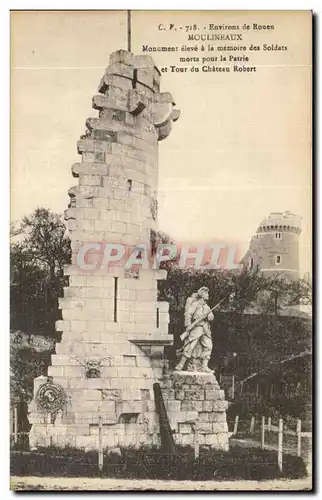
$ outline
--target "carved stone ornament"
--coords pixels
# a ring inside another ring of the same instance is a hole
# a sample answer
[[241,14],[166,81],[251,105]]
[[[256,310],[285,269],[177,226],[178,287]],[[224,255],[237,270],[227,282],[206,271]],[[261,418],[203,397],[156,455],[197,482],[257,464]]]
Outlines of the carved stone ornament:
[[85,370],[86,378],[100,378],[101,376],[101,360],[88,360],[86,361]]
[[76,361],[78,363],[85,368],[85,374],[86,378],[100,378],[101,376],[101,367],[103,362],[107,362],[107,366],[111,366],[111,357],[109,356],[101,358],[96,357],[98,356],[88,357],[83,358],[85,359],[80,359],[79,357],[73,356],[72,359]]
[[38,391],[36,395],[36,402],[38,411],[44,413],[55,413],[63,409],[65,405],[66,401],[66,395],[63,387],[50,381],[48,381],[39,387]]

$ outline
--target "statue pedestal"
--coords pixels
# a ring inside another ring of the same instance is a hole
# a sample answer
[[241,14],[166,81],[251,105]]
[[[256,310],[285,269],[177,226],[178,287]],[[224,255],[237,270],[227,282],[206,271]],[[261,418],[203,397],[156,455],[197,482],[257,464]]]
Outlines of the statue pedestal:
[[229,448],[229,438],[226,414],[228,403],[225,399],[224,391],[220,389],[214,373],[179,371],[174,371],[169,377],[160,383],[170,425],[176,444],[181,445],[189,445],[193,446],[195,441],[195,432],[198,431],[200,446],[227,451]]

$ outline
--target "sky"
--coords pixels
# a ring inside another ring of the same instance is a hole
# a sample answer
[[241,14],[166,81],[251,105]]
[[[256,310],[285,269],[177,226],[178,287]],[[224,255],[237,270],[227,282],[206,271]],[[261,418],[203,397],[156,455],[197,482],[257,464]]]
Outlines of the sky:
[[[288,210],[302,216],[302,233],[300,243],[301,273],[311,271],[311,102],[310,18],[307,13],[211,12],[197,12],[133,11],[132,16],[132,53],[141,54],[143,46],[195,45],[187,40],[187,33],[180,31],[164,31],[157,29],[160,24],[191,25],[195,23],[238,24],[255,22],[275,25],[275,31],[248,35],[247,42],[288,45],[287,52],[252,53],[251,64],[257,66],[257,73],[162,73],[161,90],[171,92],[181,115],[168,138],[159,144],[159,228],[177,240],[191,242],[219,240],[225,242],[236,241],[245,251],[261,220],[271,213]],[[71,174],[71,165],[80,160],[76,148],[78,137],[85,132],[85,119],[98,114],[90,105],[112,51],[126,48],[126,12],[34,12],[11,12],[11,220],[18,220],[39,205],[63,213],[69,201],[67,190],[76,183]],[[153,57],[158,68],[178,64],[176,55],[154,51]]]

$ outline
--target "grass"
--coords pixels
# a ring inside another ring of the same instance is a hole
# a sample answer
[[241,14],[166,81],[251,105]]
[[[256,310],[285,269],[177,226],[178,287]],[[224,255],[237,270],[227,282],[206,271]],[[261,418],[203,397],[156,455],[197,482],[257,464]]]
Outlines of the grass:
[[137,449],[122,449],[120,453],[104,453],[104,467],[101,473],[98,469],[98,452],[85,452],[81,450],[69,448],[63,449],[52,448],[28,452],[24,451],[11,451],[11,475],[18,476],[85,477],[95,477],[95,476],[130,479],[202,480],[261,480],[287,478],[292,479],[302,478],[306,476],[306,469],[302,458],[289,455],[283,455],[283,473],[278,470],[276,452],[254,448],[243,449],[238,447],[233,447],[227,452],[201,450],[199,458],[195,460],[192,447],[178,447],[176,455],[167,455],[156,449],[141,448]]

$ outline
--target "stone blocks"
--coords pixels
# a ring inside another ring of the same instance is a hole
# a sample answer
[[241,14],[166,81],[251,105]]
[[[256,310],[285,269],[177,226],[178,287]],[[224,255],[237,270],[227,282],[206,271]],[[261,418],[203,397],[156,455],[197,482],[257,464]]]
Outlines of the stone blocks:
[[228,435],[229,437],[226,419],[226,410],[228,406],[228,402],[224,398],[224,391],[220,390],[217,380],[213,374],[194,372],[174,372],[171,376],[162,382],[162,392],[169,418],[171,428],[175,430],[174,438],[178,444],[187,445],[192,445],[194,441],[194,435],[196,431],[200,434],[199,439],[200,444],[216,449],[224,450],[228,450],[229,446]]
[[[94,95],[92,104],[99,114],[86,120],[86,131],[76,145],[82,161],[72,165],[72,174],[79,184],[69,189],[70,204],[65,213],[70,235],[72,252],[72,264],[66,267],[65,274],[69,282],[59,303],[63,318],[55,323],[57,331],[62,332],[61,342],[56,344],[56,352],[52,357],[52,365],[48,369],[48,376],[65,391],[66,401],[63,413],[59,417],[56,413],[40,414],[35,403],[39,386],[48,379],[35,379],[33,403],[30,407],[31,443],[36,446],[44,445],[75,446],[89,449],[98,447],[98,424],[100,415],[103,428],[103,446],[159,444],[158,424],[153,397],[153,384],[161,377],[164,346],[173,340],[168,334],[169,313],[167,304],[157,302],[157,280],[166,278],[166,272],[148,269],[140,270],[134,277],[127,274],[122,262],[110,266],[103,249],[107,243],[120,244],[131,247],[137,244],[150,244],[150,231],[156,227],[156,214],[153,203],[157,195],[158,167],[158,139],[165,137],[173,120],[173,99],[169,93],[159,94],[160,74],[150,56],[138,56],[122,50],[111,54],[110,63],[99,85],[99,95]],[[180,414],[184,392],[177,388],[169,391],[168,403],[170,415]],[[182,412],[183,423],[195,420],[197,409],[192,407]],[[192,402],[199,389],[192,387],[190,398]],[[93,245],[89,251],[87,243]]]

